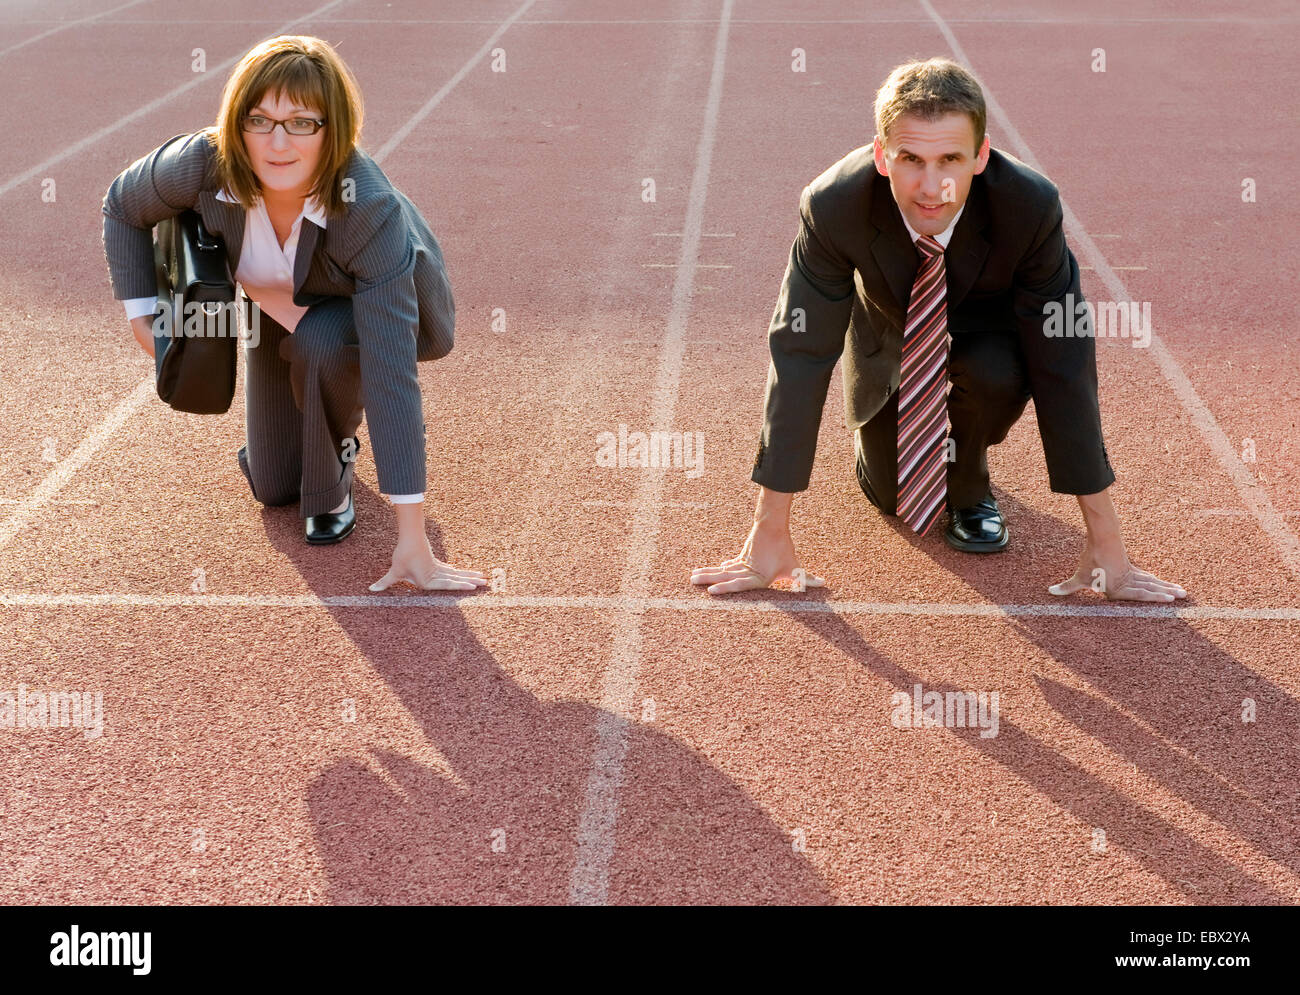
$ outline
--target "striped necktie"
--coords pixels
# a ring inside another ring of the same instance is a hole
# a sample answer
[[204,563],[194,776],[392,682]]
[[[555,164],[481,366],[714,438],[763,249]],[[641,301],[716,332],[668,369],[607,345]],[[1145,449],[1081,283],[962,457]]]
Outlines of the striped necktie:
[[897,468],[898,472],[897,513],[918,534],[925,535],[944,510],[946,505],[947,439],[949,425],[947,414],[949,338],[946,311],[946,272],[943,247],[930,236],[923,235],[914,243],[923,258],[911,294],[901,355],[898,412]]

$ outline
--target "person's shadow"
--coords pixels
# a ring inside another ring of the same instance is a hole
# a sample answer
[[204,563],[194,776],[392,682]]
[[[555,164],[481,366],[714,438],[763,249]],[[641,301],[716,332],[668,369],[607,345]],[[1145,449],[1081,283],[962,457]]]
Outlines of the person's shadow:
[[[1287,691],[1251,670],[1180,619],[1098,618],[1018,615],[1007,623],[1098,691],[1097,697],[1040,675],[1036,680],[1048,706],[1163,788],[1294,874],[1300,874],[1300,804],[1298,800],[1300,707]],[[947,729],[1087,825],[1104,830],[1107,849],[1121,849],[1197,904],[1290,904],[1300,898],[1286,881],[1271,882],[1216,853],[1136,799],[1141,788],[1120,792],[1020,728],[1015,717],[1027,705],[1003,693],[998,735],[983,739],[979,729]],[[1026,575],[1037,571],[1033,552],[1017,551],[1016,545],[992,557],[956,552],[934,535],[921,539],[891,516],[890,527],[994,603],[1033,603],[1044,586],[1026,591]],[[789,611],[806,628],[900,690],[911,694],[914,683],[939,692],[971,690],[927,681],[879,653],[845,618],[833,614]],[[1061,560],[1063,577],[1074,568],[1085,536],[998,490],[997,501],[1026,548],[1070,550]],[[1102,603],[1079,593],[1053,603]],[[826,589],[814,589],[801,597],[826,600]],[[1248,699],[1254,703],[1254,721],[1243,720]],[[863,498],[864,516],[880,516]]]
[[[376,673],[386,682],[451,768],[450,776],[387,749],[371,751],[397,790],[360,761],[338,761],[322,771],[306,793],[318,850],[328,881],[325,901],[336,904],[470,903],[567,903],[600,709],[579,701],[545,702],[511,678],[454,608],[329,607],[333,619]],[[795,849],[794,827],[778,826],[744,791],[696,752],[645,722],[631,722],[605,897],[611,903],[830,903],[835,898],[808,859]],[[301,539],[301,521],[284,509],[261,510],[268,537],[320,597],[357,594],[386,571],[395,536],[391,511],[381,497],[358,482],[354,487],[359,526],[353,536],[337,547],[310,548]],[[610,620],[587,613],[562,616],[522,609],[491,614],[515,634],[526,632],[538,657],[565,668],[607,667]],[[453,594],[398,586],[384,595]],[[445,559],[439,531],[427,524],[434,554]],[[600,627],[598,636],[571,640],[576,626]],[[565,660],[568,645],[586,649]],[[339,569],[327,568],[322,554],[335,559]],[[486,588],[464,597],[491,598]]]

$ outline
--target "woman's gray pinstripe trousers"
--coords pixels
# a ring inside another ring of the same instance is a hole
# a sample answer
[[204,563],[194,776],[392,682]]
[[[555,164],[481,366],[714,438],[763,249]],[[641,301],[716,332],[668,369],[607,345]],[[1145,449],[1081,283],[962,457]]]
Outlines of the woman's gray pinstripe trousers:
[[[332,297],[307,309],[292,334],[263,311],[260,315],[259,338],[256,348],[245,347],[246,443],[238,452],[238,462],[257,500],[268,506],[283,506],[298,499],[300,519],[330,511],[342,502],[351,488],[359,442],[354,435],[362,419],[359,346],[349,297]],[[242,298],[248,319],[248,298]]]

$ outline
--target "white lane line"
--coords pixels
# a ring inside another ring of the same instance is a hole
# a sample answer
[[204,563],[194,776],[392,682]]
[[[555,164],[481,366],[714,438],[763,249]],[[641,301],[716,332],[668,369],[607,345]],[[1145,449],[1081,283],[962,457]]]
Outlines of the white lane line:
[[[101,503],[94,499],[59,499],[48,501],[49,504],[61,506],[70,505],[98,505]],[[24,499],[0,498],[0,504],[22,504]]]
[[[244,55],[240,54],[208,68],[207,72],[196,74],[194,79],[178,87],[85,137],[51,157],[0,185],[0,196],[34,177],[46,175],[51,167],[80,152],[107,136],[163,106],[181,94],[221,76],[224,70],[232,66]],[[285,23],[265,37],[289,33],[289,29],[298,24],[316,18],[319,14],[344,2],[344,0],[332,0],[308,14]]]
[[[616,507],[620,508],[635,507],[633,502],[618,500],[596,499],[586,499],[582,501],[583,507]],[[710,506],[708,502],[688,502],[672,500],[663,502],[664,507],[678,508],[692,510],[701,510],[706,509]]]
[[489,54],[491,48],[507,29],[513,24],[534,4],[535,0],[527,0],[500,25],[473,56],[387,141],[372,158],[377,162],[381,162],[388,154],[408,136],[411,132],[471,70],[479,61]]
[[[570,881],[569,900],[576,904],[604,904],[608,895],[609,867],[615,844],[618,798],[622,781],[632,703],[637,684],[641,650],[640,614],[620,609],[613,625],[613,647],[602,685],[602,701],[596,724],[596,744],[577,832],[575,864]],[[724,0],[715,42],[709,87],[683,227],[683,236],[651,410],[652,430],[668,431],[674,414],[685,352],[685,334],[703,227],[704,209],[722,95],[726,51],[733,0]],[[663,474],[644,475],[638,485],[627,559],[618,594],[625,598],[642,597],[649,588],[649,574],[657,548]]]
[[[947,21],[952,25],[1222,25],[1243,26],[1270,25],[1296,25],[1293,17],[953,17]],[[923,25],[929,21],[922,17],[843,17],[820,20],[809,18],[768,18],[734,17],[731,25],[797,25],[801,27],[814,27],[820,25]],[[534,18],[519,22],[525,25],[717,25],[717,17],[657,17],[651,18],[584,19]],[[485,18],[373,17],[332,17],[325,21],[331,25],[495,25]],[[169,18],[162,20],[151,18],[120,22],[132,25],[256,25],[256,18]],[[28,25],[43,25],[56,22],[47,17],[16,22]]]
[[1066,602],[1018,604],[832,601],[806,601],[793,594],[786,599],[760,599],[639,597],[610,595],[578,596],[517,596],[480,594],[338,595],[162,594],[45,594],[0,592],[0,608],[29,609],[152,608],[390,609],[395,608],[467,611],[531,610],[612,612],[638,616],[652,611],[806,614],[847,616],[1009,618],[1025,617],[1110,618],[1153,620],[1300,621],[1300,607],[1245,608],[1204,605],[1177,607],[1163,604]]
[[[680,263],[643,263],[642,266],[646,268],[660,268],[667,269],[679,267]],[[733,269],[732,265],[726,264],[704,264],[700,263],[695,266],[696,269]]]
[[[1152,332],[1149,350],[1166,380],[1235,487],[1243,503],[1275,546],[1283,563],[1296,578],[1300,578],[1300,539],[1290,531],[1263,488],[1254,480],[1224,432],[1160,337]],[[1124,302],[1132,297],[1093,240],[1062,197],[1064,223],[1070,238],[1092,264],[1105,285],[1111,300]],[[986,84],[980,80],[989,113],[1001,126],[1022,160],[1042,173],[1042,168]],[[928,0],[918,1],[938,27],[957,59],[974,73],[973,64],[945,22]]]
[[[39,507],[49,502],[71,478],[133,413],[155,395],[154,375],[150,374],[96,426],[71,455],[60,463],[31,494],[20,500],[14,512],[0,524],[0,549],[5,546]],[[415,121],[422,120],[483,55],[491,42],[499,38],[502,30],[537,0],[526,0],[482,48],[471,57],[452,79],[452,83],[444,85],[397,133],[402,137],[408,136]],[[32,174],[113,130],[194,84],[187,85],[122,119],[118,123],[98,132],[26,174]],[[397,141],[391,139],[372,157],[379,163],[396,147]],[[335,0],[313,13],[283,26],[275,34],[285,34],[284,29],[343,1]],[[236,60],[232,59],[210,70],[208,75],[219,72],[222,67],[232,65]],[[0,193],[22,179],[0,188]]]
[[[1197,510],[1196,515],[1204,517],[1214,516],[1235,517],[1247,517],[1251,513],[1244,509],[1212,508]],[[1293,510],[1280,512],[1283,517],[1300,517],[1300,510]]]
[[0,549],[8,544],[21,528],[43,505],[47,504],[98,451],[130,416],[155,393],[154,378],[152,374],[139,382],[131,393],[117,404],[114,408],[67,457],[59,461],[39,485],[30,493],[16,502],[16,507],[0,525]]
[[[58,33],[69,28],[86,25],[122,10],[139,5],[147,0],[131,0],[129,2],[110,9],[69,22],[61,22],[55,27],[0,50],[0,57]],[[41,23],[39,22],[16,22],[21,23]]]

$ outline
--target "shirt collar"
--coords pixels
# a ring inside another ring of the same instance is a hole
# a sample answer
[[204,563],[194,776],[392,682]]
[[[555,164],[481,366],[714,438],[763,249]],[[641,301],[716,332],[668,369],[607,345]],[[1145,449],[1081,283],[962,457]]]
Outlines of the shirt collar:
[[[956,224],[964,210],[965,204],[960,207],[949,226],[942,232],[932,237],[946,249],[951,238]],[[907,222],[905,215],[903,215],[900,208],[900,216],[901,216],[911,239],[915,243],[921,236]]]
[[[311,196],[304,202],[304,209],[301,216],[311,221],[319,227],[325,230],[327,218],[326,214],[316,197]],[[216,199],[224,202],[239,204],[238,200],[229,194],[223,187],[216,195]]]

